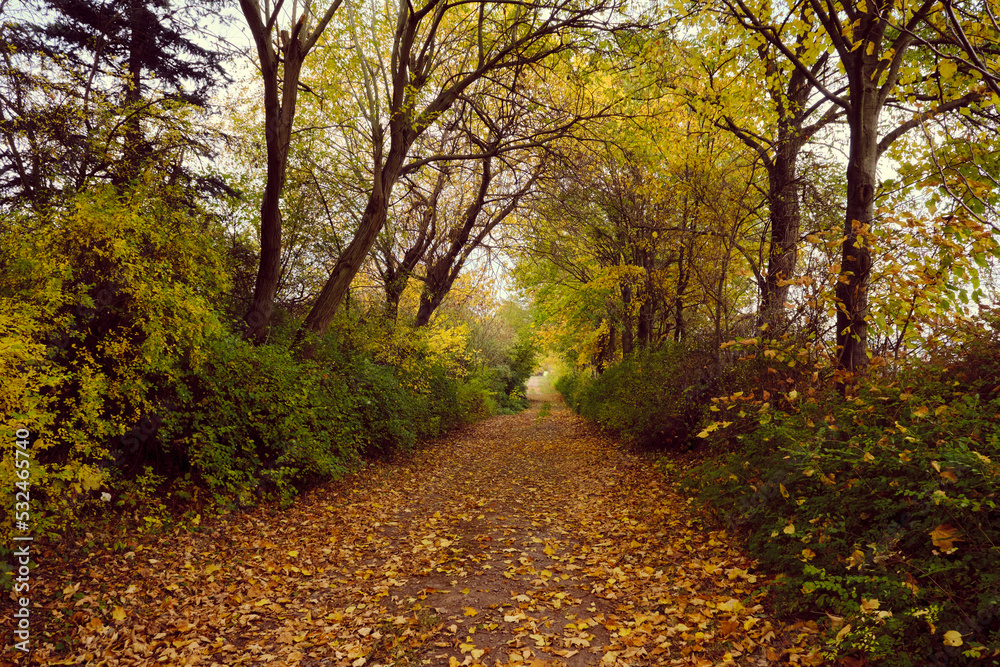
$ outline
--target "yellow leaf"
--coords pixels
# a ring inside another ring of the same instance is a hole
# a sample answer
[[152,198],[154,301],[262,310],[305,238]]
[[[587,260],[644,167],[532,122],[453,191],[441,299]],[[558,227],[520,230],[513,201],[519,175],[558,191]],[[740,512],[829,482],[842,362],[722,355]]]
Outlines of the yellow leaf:
[[78,472],[78,477],[82,486],[83,490],[88,491],[99,489],[104,481],[104,474],[99,470],[86,465],[82,465]]
[[788,498],[789,494],[787,490],[784,486],[783,484],[779,484],[779,489],[781,494],[784,498]]
[[125,619],[126,615],[125,611],[121,606],[116,606],[112,612],[112,616],[113,620],[117,621],[121,621]]
[[795,527],[793,523],[790,523],[786,526],[785,526],[782,532],[786,534],[790,535],[795,533]]
[[913,416],[918,418],[922,418],[928,416],[929,412],[929,408],[926,406],[921,406],[913,409]]
[[953,542],[962,540],[958,536],[959,530],[950,524],[941,524],[929,533],[932,538],[933,543],[936,548],[948,551],[955,548]]
[[291,550],[287,552],[290,557],[294,557],[293,558],[298,556],[298,551],[296,550]]
[[862,598],[860,608],[863,613],[867,613],[875,611],[879,609],[880,605],[880,600],[876,598],[870,599],[866,599]]
[[944,638],[943,643],[948,646],[960,646],[964,643],[961,634],[957,631],[951,630],[944,633]]
[[471,607],[465,607],[464,611],[464,615],[469,617],[473,617],[477,615],[478,611]]
[[940,63],[938,68],[942,80],[947,80],[953,77],[957,70],[957,64],[951,60],[945,60]]
[[864,457],[863,457],[865,461],[871,461],[875,460],[875,457],[869,452],[865,452]]

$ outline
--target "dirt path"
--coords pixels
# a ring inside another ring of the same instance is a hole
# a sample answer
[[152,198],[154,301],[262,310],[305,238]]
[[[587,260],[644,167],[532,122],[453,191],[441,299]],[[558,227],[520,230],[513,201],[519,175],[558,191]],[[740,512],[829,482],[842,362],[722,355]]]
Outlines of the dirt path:
[[[785,629],[768,619],[760,603],[762,581],[724,534],[703,528],[685,501],[643,459],[624,453],[563,407],[555,396],[536,393],[531,411],[488,419],[424,450],[402,465],[374,466],[340,489],[327,488],[311,494],[286,511],[260,511],[218,524],[207,534],[174,536],[127,554],[94,559],[84,574],[61,590],[61,618],[73,634],[73,659],[93,665],[158,664],[446,665],[545,665],[764,664],[775,660],[820,664],[799,647],[815,636],[807,624]],[[66,652],[40,648],[31,662],[54,664],[70,657]]]

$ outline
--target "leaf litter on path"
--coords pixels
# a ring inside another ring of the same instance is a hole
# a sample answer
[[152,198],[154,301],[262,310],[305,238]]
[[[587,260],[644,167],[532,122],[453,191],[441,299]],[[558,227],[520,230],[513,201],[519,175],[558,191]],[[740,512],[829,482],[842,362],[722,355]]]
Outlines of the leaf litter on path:
[[209,531],[148,538],[128,553],[91,556],[61,583],[44,574],[55,597],[44,612],[72,633],[72,648],[38,644],[24,664],[144,665],[442,665],[519,666],[700,665],[821,664],[816,626],[808,621],[786,626],[769,617],[763,605],[766,580],[723,531],[704,526],[693,507],[643,458],[626,452],[566,409],[539,412],[537,407],[522,414],[491,418],[420,450],[403,463],[374,465],[345,483],[318,488],[287,510],[265,509],[216,521]]

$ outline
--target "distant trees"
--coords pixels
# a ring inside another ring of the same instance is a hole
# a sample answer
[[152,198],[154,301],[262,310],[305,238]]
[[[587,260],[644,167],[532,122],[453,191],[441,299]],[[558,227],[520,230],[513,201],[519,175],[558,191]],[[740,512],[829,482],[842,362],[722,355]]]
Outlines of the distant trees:
[[[780,53],[767,43],[754,45],[741,36],[733,37],[731,23],[720,23],[714,13],[705,21],[706,30],[694,44],[678,43],[680,62],[688,63],[683,76],[664,71],[665,87],[681,97],[694,112],[704,116],[719,129],[733,134],[752,151],[768,175],[763,189],[768,211],[769,242],[761,267],[754,267],[760,293],[758,321],[770,335],[780,335],[786,326],[786,306],[790,287],[796,275],[802,228],[801,199],[808,177],[800,173],[799,162],[802,151],[819,132],[843,116],[843,112],[816,92],[813,82],[801,70],[782,68]],[[835,89],[838,75],[829,58],[821,57],[809,65],[812,77]],[[809,36],[805,32],[794,36],[793,50],[801,50]]]
[[647,119],[626,127],[660,127],[657,136],[605,126],[604,142],[568,154],[544,182],[542,192],[534,199],[524,234],[527,239],[518,273],[524,286],[535,294],[539,315],[556,327],[561,344],[573,350],[579,360],[601,369],[639,349],[654,346],[667,339],[684,340],[697,329],[714,331],[716,339],[729,330],[749,297],[729,278],[737,267],[746,272],[748,223],[754,216],[747,190],[757,179],[739,144],[722,142],[705,132],[705,124],[681,106],[664,105]]
[[[500,154],[578,122],[587,112],[566,114],[548,104],[542,80],[558,55],[572,52],[612,25],[610,17],[619,0],[599,0],[583,6],[561,0],[542,0],[519,6],[488,2],[475,7],[432,0],[417,7],[403,1],[394,6],[371,4],[330,5],[321,19],[308,3],[286,36],[271,37],[281,17],[281,4],[262,7],[250,0],[241,4],[255,40],[265,84],[265,112],[269,167],[261,218],[261,259],[254,295],[246,317],[248,337],[258,342],[265,340],[280,272],[280,203],[297,94],[303,60],[327,25],[331,25],[310,88],[324,102],[309,118],[328,133],[331,152],[344,155],[347,145],[353,148],[346,162],[358,164],[351,187],[364,186],[364,201],[353,227],[304,321],[304,334],[321,335],[326,329],[359,269],[364,264],[387,220],[397,182],[427,165]],[[427,131],[454,121],[456,103],[483,124],[492,122],[494,110],[506,104],[515,112],[531,108],[530,118],[541,119],[528,133],[505,136],[506,145],[486,148],[472,144],[463,154],[410,152],[414,147],[424,151],[431,143],[417,144]],[[280,74],[283,92],[279,99],[276,81]]]

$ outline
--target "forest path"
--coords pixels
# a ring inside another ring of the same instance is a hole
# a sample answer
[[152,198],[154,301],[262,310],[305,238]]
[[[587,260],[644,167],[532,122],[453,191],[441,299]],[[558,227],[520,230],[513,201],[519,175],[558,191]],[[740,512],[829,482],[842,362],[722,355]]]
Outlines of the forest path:
[[802,664],[821,664],[805,647],[816,638],[812,623],[785,627],[768,617],[761,602],[763,579],[724,533],[704,527],[688,504],[647,460],[625,452],[563,406],[557,396],[540,394],[534,378],[532,408],[524,413],[487,419],[424,448],[401,463],[374,465],[345,483],[316,489],[287,510],[260,510],[214,522],[202,533],[180,533],[123,555],[108,554],[84,565],[86,573],[62,591],[67,626],[75,626],[73,654],[43,650],[32,655],[43,664],[162,664],[523,666],[764,664],[779,660]]

